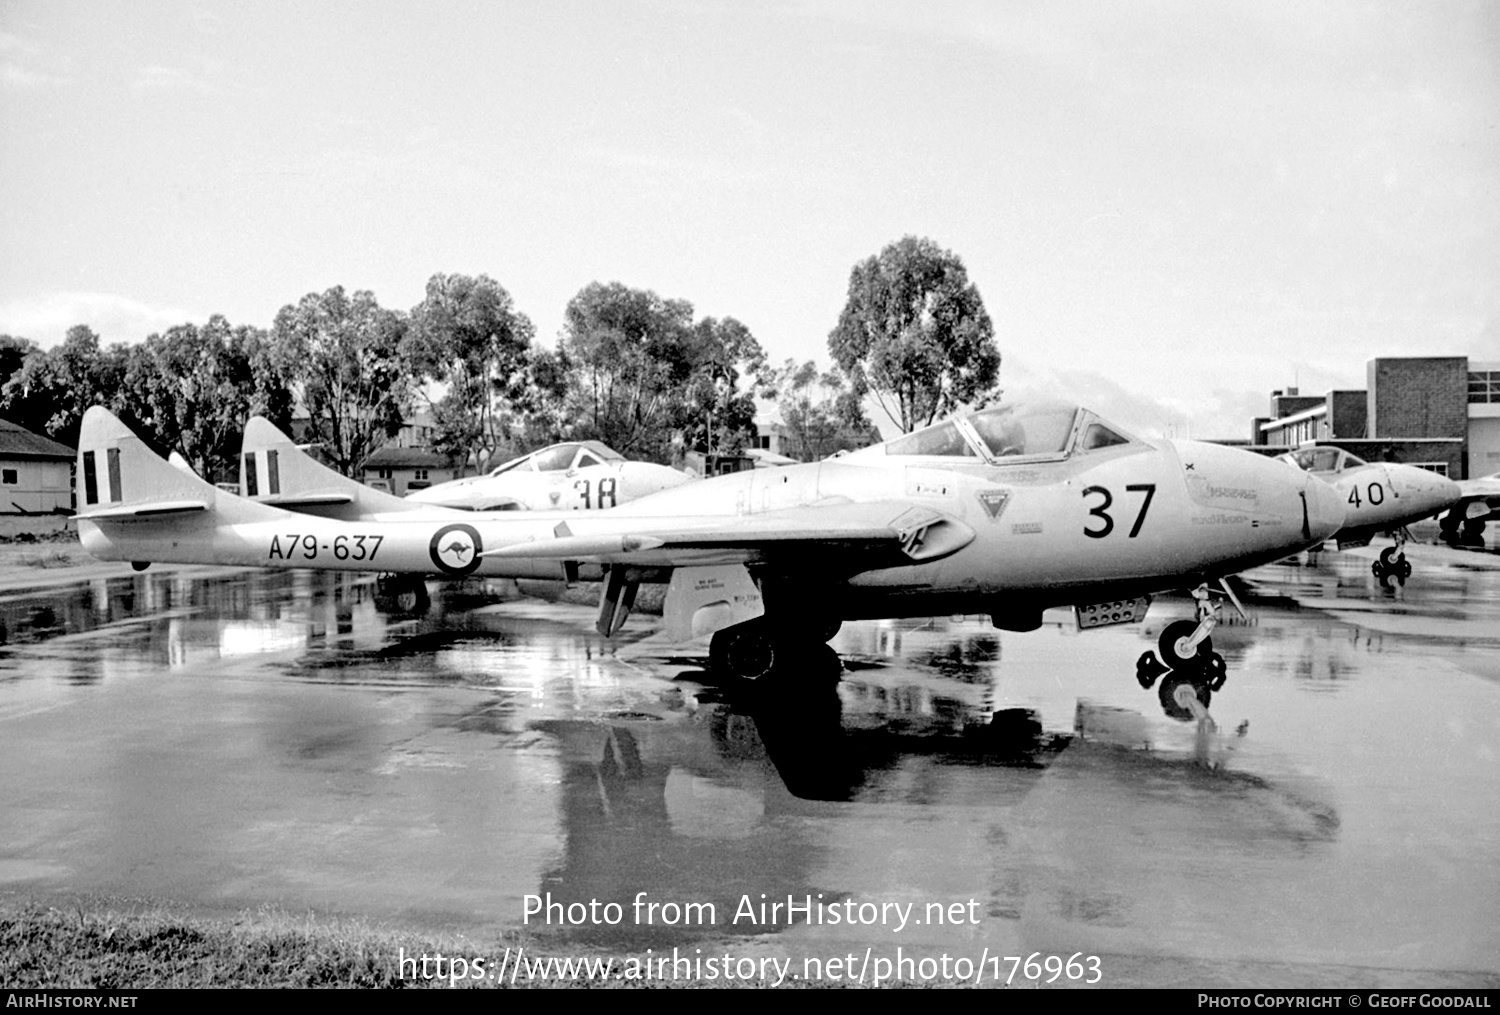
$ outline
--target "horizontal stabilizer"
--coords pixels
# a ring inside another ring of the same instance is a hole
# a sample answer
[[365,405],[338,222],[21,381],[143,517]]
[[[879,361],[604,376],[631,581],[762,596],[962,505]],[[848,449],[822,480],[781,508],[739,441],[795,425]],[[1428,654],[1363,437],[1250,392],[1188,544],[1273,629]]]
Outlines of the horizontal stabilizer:
[[75,519],[95,520],[102,519],[119,519],[153,517],[171,514],[207,511],[210,507],[209,502],[202,500],[159,502],[138,505],[99,509],[77,513]]
[[282,495],[257,498],[263,503],[291,510],[307,507],[340,505],[352,503],[355,498],[351,494],[344,492],[330,492],[328,493],[310,493],[298,495]]

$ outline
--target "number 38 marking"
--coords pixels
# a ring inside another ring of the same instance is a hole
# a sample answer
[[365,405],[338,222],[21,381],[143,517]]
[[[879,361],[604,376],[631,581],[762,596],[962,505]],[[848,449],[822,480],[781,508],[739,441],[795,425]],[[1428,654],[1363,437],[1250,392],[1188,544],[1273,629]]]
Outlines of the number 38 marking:
[[[1097,518],[1102,524],[1097,527],[1090,527],[1086,524],[1084,530],[1085,535],[1095,539],[1107,537],[1114,530],[1114,520],[1107,510],[1113,505],[1113,496],[1108,489],[1101,486],[1089,486],[1082,491],[1083,498],[1088,498],[1092,495],[1098,495],[1103,498],[1098,504],[1089,508],[1089,515],[1093,518]],[[1139,511],[1128,534],[1128,539],[1137,537],[1141,529],[1156,488],[1155,484],[1132,484],[1126,486],[1127,492],[1144,492]]]
[[604,508],[617,506],[616,478],[607,476],[597,479],[597,486],[588,478],[579,479],[572,485],[579,496],[579,506],[584,509]]

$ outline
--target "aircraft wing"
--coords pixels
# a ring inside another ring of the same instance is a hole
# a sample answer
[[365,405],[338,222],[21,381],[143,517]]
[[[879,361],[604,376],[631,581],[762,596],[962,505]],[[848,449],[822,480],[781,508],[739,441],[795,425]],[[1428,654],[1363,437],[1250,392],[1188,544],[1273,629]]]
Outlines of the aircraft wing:
[[482,556],[500,558],[538,558],[645,567],[674,567],[781,560],[842,558],[856,571],[910,564],[945,556],[967,545],[974,537],[973,529],[949,516],[902,501],[842,502],[714,519],[632,518],[614,519],[610,525],[561,522],[554,528],[552,538],[534,539],[485,552]]

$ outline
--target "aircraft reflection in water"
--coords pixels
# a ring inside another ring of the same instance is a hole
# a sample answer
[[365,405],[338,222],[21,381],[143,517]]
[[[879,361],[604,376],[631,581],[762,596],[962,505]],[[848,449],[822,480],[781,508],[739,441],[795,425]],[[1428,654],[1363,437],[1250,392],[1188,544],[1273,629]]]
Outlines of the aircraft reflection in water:
[[[916,827],[942,828],[954,866],[977,865],[956,881],[986,887],[983,916],[1015,919],[1031,897],[1053,891],[1052,879],[1022,876],[1038,860],[1027,847],[1030,815],[1040,815],[1043,830],[1058,820],[1083,820],[1077,800],[1086,797],[1092,823],[1129,822],[1132,809],[1151,808],[1159,819],[1180,823],[1183,842],[1253,844],[1261,859],[1279,849],[1299,852],[1337,838],[1340,817],[1315,787],[1285,785],[1223,766],[1236,739],[1201,725],[1194,751],[1180,756],[1152,749],[1154,725],[1133,711],[1079,701],[1072,732],[1047,732],[1031,709],[1002,709],[984,720],[957,701],[930,714],[890,711],[850,722],[839,691],[825,683],[782,681],[771,691],[763,683],[728,702],[700,702],[687,721],[639,716],[600,721],[566,720],[532,723],[559,744],[564,851],[541,885],[548,901],[565,906],[597,899],[686,898],[714,907],[720,932],[754,934],[786,929],[795,921],[730,923],[745,897],[835,902],[859,886],[837,878],[823,896],[808,887],[829,884],[818,873],[850,864],[851,857],[830,858],[816,831],[818,819],[848,822],[870,806],[931,809],[926,821],[904,820],[870,833],[877,852],[885,838],[917,852]],[[628,928],[577,927],[584,939],[627,935],[633,943],[659,944],[700,928],[661,923]],[[795,664],[798,671],[836,663],[815,657]],[[845,684],[859,697],[858,677]]]
[[1402,585],[1411,573],[1411,564],[1405,559],[1404,548],[1409,539],[1405,526],[1439,514],[1460,499],[1460,486],[1444,476],[1416,466],[1393,463],[1369,463],[1335,446],[1305,448],[1277,458],[1330,483],[1345,504],[1345,522],[1333,536],[1340,548],[1368,545],[1374,536],[1387,532],[1395,537],[1395,545],[1384,549],[1371,568],[1375,576],[1388,588],[1392,578]]
[[1034,631],[1047,607],[1074,606],[1080,628],[1139,621],[1155,592],[1196,586],[1197,619],[1175,627],[1159,646],[1165,665],[1200,682],[1223,678],[1208,639],[1219,614],[1206,583],[1320,542],[1344,524],[1343,504],[1332,488],[1314,477],[1233,448],[1193,441],[1144,441],[1071,404],[986,408],[834,460],[704,479],[601,512],[510,512],[455,521],[382,519],[342,522],[293,514],[226,493],[164,463],[104,408],[91,408],[82,423],[78,467],[84,494],[78,524],[83,546],[100,559],[129,560],[142,569],[153,561],[389,572],[460,579],[472,575],[602,581],[598,630],[608,638],[624,625],[642,582],[666,584],[665,629],[673,641],[711,634],[710,658],[715,670],[748,680],[772,673],[777,658],[829,640],[845,619],[985,613],[1003,630]]

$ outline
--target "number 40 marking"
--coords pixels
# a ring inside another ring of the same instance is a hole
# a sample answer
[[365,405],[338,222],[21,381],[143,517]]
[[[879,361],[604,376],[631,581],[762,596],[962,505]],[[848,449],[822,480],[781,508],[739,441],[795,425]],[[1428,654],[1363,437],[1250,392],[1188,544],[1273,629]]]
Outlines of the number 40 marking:
[[[1107,512],[1113,502],[1113,497],[1109,490],[1100,486],[1091,486],[1082,490],[1082,495],[1086,498],[1093,494],[1101,495],[1103,499],[1099,504],[1089,509],[1089,515],[1102,521],[1102,526],[1095,528],[1085,526],[1084,533],[1091,538],[1104,538],[1114,530],[1114,518]],[[1132,484],[1126,486],[1127,492],[1144,492],[1139,511],[1128,534],[1128,539],[1137,537],[1141,529],[1156,488],[1155,484]]]

